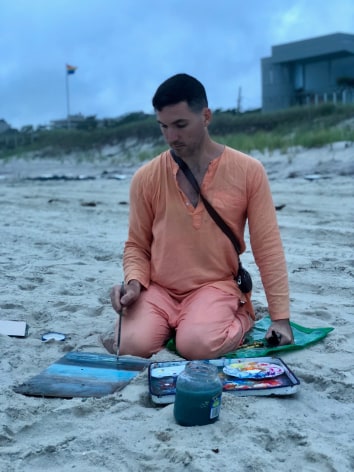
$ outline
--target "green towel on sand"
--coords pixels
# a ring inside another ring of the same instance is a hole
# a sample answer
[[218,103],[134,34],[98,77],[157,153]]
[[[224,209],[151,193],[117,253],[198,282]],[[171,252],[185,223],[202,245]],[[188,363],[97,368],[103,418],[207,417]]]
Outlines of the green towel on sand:
[[[275,347],[268,347],[265,340],[265,335],[270,325],[271,321],[269,315],[257,321],[251,331],[246,336],[245,342],[240,348],[225,355],[222,357],[231,358],[239,358],[260,357],[267,356],[271,353],[276,353],[280,351],[286,351],[300,349],[308,346],[322,339],[335,328],[331,327],[313,328],[307,328],[299,325],[293,322],[290,322],[294,336],[294,344]],[[166,346],[166,348],[177,353],[174,339],[170,339]]]

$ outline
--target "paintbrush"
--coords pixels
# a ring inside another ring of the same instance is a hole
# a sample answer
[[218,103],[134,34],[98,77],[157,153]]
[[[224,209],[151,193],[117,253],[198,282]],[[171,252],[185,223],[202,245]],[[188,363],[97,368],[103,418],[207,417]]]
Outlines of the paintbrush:
[[[116,353],[117,363],[119,360],[120,345],[121,337],[121,328],[122,324],[123,308],[122,303],[121,306],[121,307],[118,313],[119,315],[118,328],[117,345],[117,349]],[[124,286],[124,282],[122,282],[120,290],[120,303],[121,303],[121,299],[125,292]]]

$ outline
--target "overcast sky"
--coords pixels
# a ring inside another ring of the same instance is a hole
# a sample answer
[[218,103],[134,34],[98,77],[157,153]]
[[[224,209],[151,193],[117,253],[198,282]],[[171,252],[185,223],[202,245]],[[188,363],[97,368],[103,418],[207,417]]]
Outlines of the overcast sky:
[[243,110],[261,107],[261,58],[271,56],[271,46],[338,32],[354,34],[354,0],[117,0],[0,0],[0,117],[16,128],[26,125],[49,124],[51,120],[65,118],[67,114],[66,73],[65,64],[78,67],[74,75],[68,76],[70,113],[74,114],[95,115],[99,118],[117,117],[135,111],[152,113],[151,98],[160,83],[174,73],[185,72],[195,76],[203,82],[206,88],[211,109],[236,108],[239,87],[241,91]]

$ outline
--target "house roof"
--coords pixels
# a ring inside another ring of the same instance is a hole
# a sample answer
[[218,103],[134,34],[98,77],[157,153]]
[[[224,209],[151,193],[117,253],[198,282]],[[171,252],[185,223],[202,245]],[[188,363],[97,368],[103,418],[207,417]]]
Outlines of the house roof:
[[271,62],[276,63],[289,62],[310,59],[312,60],[319,59],[323,56],[340,57],[344,57],[354,55],[354,34],[336,33],[332,34],[304,40],[284,44],[275,46],[272,47],[272,53]]

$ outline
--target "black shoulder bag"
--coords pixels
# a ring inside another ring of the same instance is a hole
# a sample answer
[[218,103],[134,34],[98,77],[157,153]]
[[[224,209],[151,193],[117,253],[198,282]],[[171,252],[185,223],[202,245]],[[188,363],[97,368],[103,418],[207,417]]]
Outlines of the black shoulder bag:
[[240,258],[240,245],[236,237],[229,226],[227,224],[208,201],[202,194],[198,183],[187,164],[171,149],[171,154],[176,163],[177,163],[196,192],[201,198],[205,207],[212,218],[220,228],[230,239],[235,249],[238,256],[238,272],[235,280],[241,292],[246,293],[250,292],[252,289],[252,280],[249,273],[242,265]]

